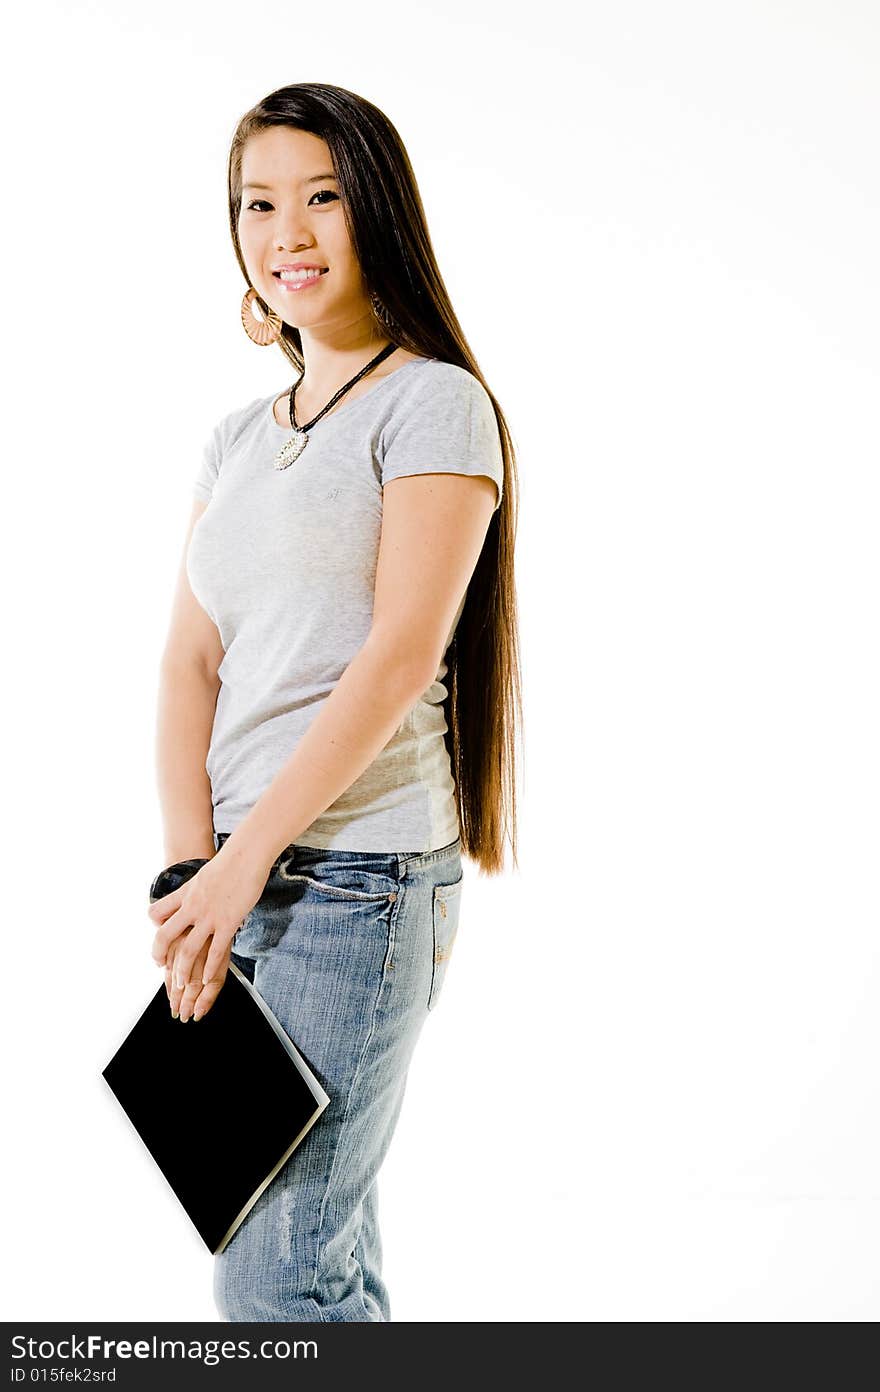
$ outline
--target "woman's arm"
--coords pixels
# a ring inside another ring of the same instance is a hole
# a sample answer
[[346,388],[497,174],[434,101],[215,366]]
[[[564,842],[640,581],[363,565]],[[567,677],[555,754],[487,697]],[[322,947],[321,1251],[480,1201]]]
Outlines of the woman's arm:
[[205,767],[220,681],[213,679],[196,663],[177,664],[163,660],[159,686],[156,751],[159,794],[164,828],[165,864],[196,857],[211,858],[215,853],[211,786]]
[[300,835],[365,771],[393,736],[414,704],[435,679],[449,630],[482,549],[497,491],[492,478],[439,473],[398,478],[386,484],[371,631],[285,764],[223,846],[222,859],[267,874],[276,856]]
[[[186,884],[155,902],[148,913],[159,927],[153,942],[153,960],[166,967],[169,954],[174,952],[175,991],[187,991],[186,1009],[194,1008],[196,1019],[210,1008],[223,983],[236,930],[259,899],[274,859],[347,789],[385,747],[419,697],[434,679],[452,621],[480,554],[496,496],[496,485],[491,478],[438,474],[399,477],[386,484],[371,631],[285,763],[215,856]],[[189,986],[194,968],[199,977]]]
[[186,553],[193,528],[207,504],[199,499],[193,505],[180,568],[168,636],[160,667],[156,752],[158,787],[164,827],[164,852],[167,865],[188,858],[212,858],[215,852],[211,785],[205,768],[220,682],[217,672],[224,653],[216,627],[194,597],[186,573]]

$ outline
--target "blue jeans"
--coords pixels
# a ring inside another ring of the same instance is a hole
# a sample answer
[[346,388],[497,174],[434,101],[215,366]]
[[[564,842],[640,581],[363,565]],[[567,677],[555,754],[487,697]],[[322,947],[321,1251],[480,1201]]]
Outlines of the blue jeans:
[[[329,1094],[331,1104],[260,1197],[222,1253],[214,1257],[214,1299],[222,1318],[230,1321],[325,1322],[390,1320],[389,1295],[381,1275],[382,1249],[378,1223],[377,1176],[391,1140],[403,1100],[408,1068],[422,1026],[439,999],[459,918],[462,872],[460,840],[428,853],[370,853],[288,846],[273,866],[264,891],[232,941],[232,959],[267,1002]],[[218,833],[218,849],[229,833]]]

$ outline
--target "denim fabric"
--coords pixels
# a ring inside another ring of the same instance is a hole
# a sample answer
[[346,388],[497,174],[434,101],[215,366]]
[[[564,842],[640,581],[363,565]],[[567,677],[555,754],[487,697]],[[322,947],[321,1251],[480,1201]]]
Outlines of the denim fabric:
[[[462,878],[460,839],[434,852],[381,854],[289,846],[274,864],[262,895],[232,940],[232,959],[259,991],[329,1093],[331,1104],[254,1206],[223,1252],[214,1258],[214,1299],[222,1319],[232,1321],[390,1321],[390,1298],[382,1277],[382,1248],[378,1222],[377,1177],[401,1110],[410,1059],[424,1022],[440,998],[459,918]],[[228,833],[216,833],[216,844],[221,846]]]

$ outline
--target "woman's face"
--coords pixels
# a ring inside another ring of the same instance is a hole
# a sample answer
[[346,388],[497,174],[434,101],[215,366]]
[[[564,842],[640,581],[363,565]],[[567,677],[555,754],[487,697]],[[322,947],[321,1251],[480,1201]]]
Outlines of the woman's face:
[[[369,295],[348,234],[338,182],[333,174],[333,162],[326,142],[313,134],[287,127],[274,127],[249,137],[242,156],[242,197],[238,228],[240,244],[250,282],[266,304],[291,326],[301,329],[347,326],[371,314]],[[286,263],[305,263],[327,268],[325,273],[299,287],[300,281],[282,282],[276,270]]]

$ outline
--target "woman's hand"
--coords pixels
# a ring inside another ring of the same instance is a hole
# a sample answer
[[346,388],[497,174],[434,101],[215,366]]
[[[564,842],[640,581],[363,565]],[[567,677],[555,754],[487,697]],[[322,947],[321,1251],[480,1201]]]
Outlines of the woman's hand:
[[[191,982],[182,989],[174,985],[174,965],[177,948],[185,939],[181,936],[173,941],[169,947],[164,971],[166,989],[173,1017],[185,1021],[193,1016],[195,1003],[202,993],[202,978],[210,944],[210,940],[204,945],[194,962]],[[225,975],[228,968],[230,949],[215,974],[216,990],[210,995],[210,1004],[215,999],[225,981]],[[199,1009],[199,1019],[208,1007],[209,1000],[207,994]]]
[[173,1013],[178,1009],[182,1020],[202,1017],[215,1001],[225,981],[235,934],[262,894],[267,878],[265,867],[247,863],[233,851],[227,855],[225,846],[195,874],[177,889],[155,901],[147,911],[154,922],[161,925],[154,939],[152,953],[154,961],[165,968],[166,984]]

